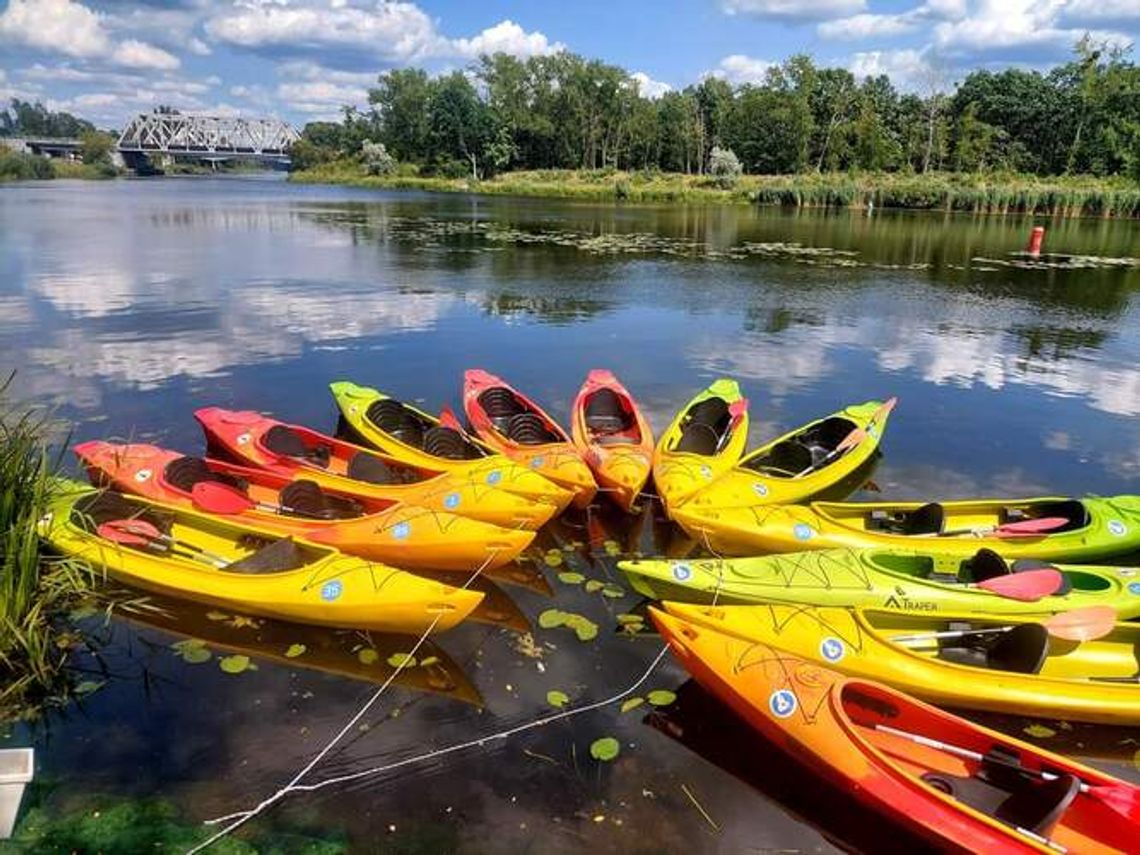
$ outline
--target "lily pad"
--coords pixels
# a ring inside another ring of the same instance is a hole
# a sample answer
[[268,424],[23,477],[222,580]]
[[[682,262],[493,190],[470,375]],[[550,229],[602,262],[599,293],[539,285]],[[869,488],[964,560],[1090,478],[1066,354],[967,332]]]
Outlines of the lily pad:
[[549,609],[542,612],[538,617],[538,625],[544,629],[549,629],[564,625],[566,622],[566,613],[557,609]]
[[607,555],[612,556],[616,556],[621,553],[621,549],[619,543],[613,540],[606,540],[603,544],[603,548]]
[[591,579],[585,582],[585,591],[592,593],[600,590],[604,587],[604,583],[598,580]]
[[223,657],[219,660],[219,667],[225,672],[231,674],[238,674],[247,670],[256,669],[249,657],[243,654],[234,654],[234,655]]
[[374,648],[364,647],[358,651],[357,656],[359,661],[365,665],[374,665],[379,659],[379,654]]
[[424,658],[420,660],[419,665],[426,668],[440,663],[440,657],[432,655]]
[[600,761],[609,762],[616,758],[620,752],[620,744],[614,737],[604,737],[596,740],[590,745],[590,753],[592,757]]
[[190,664],[198,664],[206,662],[212,658],[212,654],[201,639],[186,639],[170,645],[176,654],[184,661]]
[[645,699],[639,696],[635,696],[626,700],[621,704],[620,711],[621,713],[625,713],[642,705],[645,701]]
[[544,563],[551,568],[563,565],[563,555],[560,550],[552,549],[547,552],[544,556]]
[[626,596],[626,591],[620,586],[614,583],[607,583],[602,590],[602,596],[609,598],[620,598]]
[[574,630],[579,640],[583,642],[587,642],[594,639],[598,634],[598,625],[595,623],[581,616],[573,615],[574,621],[567,621],[567,625],[571,626]]
[[668,690],[659,689],[659,690],[650,691],[647,696],[648,702],[654,706],[666,706],[673,703],[676,699],[675,693]]
[[417,664],[415,657],[408,653],[401,652],[397,652],[390,655],[386,660],[389,665],[394,668],[413,667]]
[[85,680],[76,684],[73,688],[74,695],[81,696],[90,694],[100,689],[107,682],[104,680]]
[[571,700],[567,694],[559,690],[552,690],[547,692],[546,698],[548,703],[553,707],[560,708]]
[[295,658],[304,654],[307,649],[306,645],[299,643],[295,643],[290,645],[284,654],[286,658]]
[[1046,726],[1039,724],[1032,724],[1025,727],[1023,732],[1035,738],[1042,739],[1052,737],[1056,735],[1056,731]]
[[634,613],[624,613],[616,615],[616,619],[620,625],[644,625],[644,619],[641,615]]
[[585,576],[579,572],[567,571],[558,574],[559,580],[565,584],[572,585],[578,585],[585,581]]
[[223,621],[228,620],[231,616],[227,613],[214,610],[207,612],[206,617],[212,621]]

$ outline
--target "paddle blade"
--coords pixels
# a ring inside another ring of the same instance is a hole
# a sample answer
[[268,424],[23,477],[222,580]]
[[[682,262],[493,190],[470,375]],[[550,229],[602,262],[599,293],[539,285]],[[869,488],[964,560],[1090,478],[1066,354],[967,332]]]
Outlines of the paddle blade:
[[898,401],[898,397],[892,396],[878,408],[872,416],[870,423],[874,424],[878,424],[882,419],[886,418],[895,407]]
[[458,419],[450,407],[445,405],[440,411],[439,421],[442,426],[456,431],[462,433],[463,429]]
[[155,526],[146,521],[122,519],[109,521],[98,526],[97,532],[100,537],[122,545],[131,546],[147,546],[162,539],[162,534]]
[[1096,605],[1071,610],[1054,615],[1042,622],[1050,634],[1059,638],[1081,642],[1100,638],[1110,633],[1113,629],[1118,617],[1116,610],[1106,605]]
[[1062,517],[1045,517],[1004,524],[995,528],[994,534],[1000,538],[1009,538],[1041,536],[1057,529],[1069,523],[1069,519]]
[[199,482],[193,485],[191,492],[192,500],[196,509],[211,513],[225,515],[237,515],[255,508],[256,504],[246,495],[238,489],[228,485],[217,482]]
[[839,453],[855,447],[861,443],[868,435],[862,428],[855,428],[841,440],[836,446],[833,453]]
[[740,398],[729,405],[728,410],[729,413],[734,420],[739,421],[747,411],[748,407],[748,399],[744,398]]
[[1028,571],[991,578],[978,583],[977,587],[1010,599],[1029,602],[1035,601],[1055,593],[1062,588],[1064,576],[1054,568]]

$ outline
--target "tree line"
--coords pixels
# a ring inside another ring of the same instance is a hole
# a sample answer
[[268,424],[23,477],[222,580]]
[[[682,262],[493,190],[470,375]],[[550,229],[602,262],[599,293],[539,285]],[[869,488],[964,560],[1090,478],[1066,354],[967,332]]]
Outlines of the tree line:
[[380,143],[394,160],[416,165],[422,174],[486,177],[509,170],[611,168],[704,174],[716,148],[733,152],[746,173],[769,174],[857,170],[916,172],[1005,170],[1043,175],[1081,174],[1140,176],[1140,73],[1128,50],[1097,45],[1087,37],[1076,44],[1072,60],[1045,73],[1012,68],[1001,71],[976,70],[955,86],[931,72],[916,92],[899,92],[885,74],[859,80],[847,69],[818,67],[808,56],[797,55],[770,69],[762,83],[734,86],[715,76],[652,100],[641,93],[636,79],[622,68],[566,52],[523,59],[503,54],[484,56],[469,69],[435,77],[420,69],[393,70],[380,75],[365,110],[346,108],[341,122],[309,122],[293,151],[299,169],[344,157],[359,157],[365,142]]

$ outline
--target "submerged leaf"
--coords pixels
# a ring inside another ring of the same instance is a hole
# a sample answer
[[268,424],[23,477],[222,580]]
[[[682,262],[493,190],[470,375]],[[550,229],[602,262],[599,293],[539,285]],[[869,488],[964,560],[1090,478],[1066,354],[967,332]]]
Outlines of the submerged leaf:
[[299,643],[295,643],[290,645],[283,655],[288,658],[295,658],[304,654],[307,649],[306,645]]
[[1051,737],[1056,735],[1056,731],[1046,726],[1039,724],[1032,724],[1025,727],[1023,732],[1033,737],[1042,739]]
[[104,680],[85,680],[80,682],[73,687],[73,691],[76,695],[81,696],[90,694],[100,689],[107,682]]
[[614,583],[608,583],[603,587],[602,592],[603,596],[609,598],[617,598],[624,597],[626,594],[625,590],[620,586]]
[[604,587],[604,583],[598,580],[591,579],[585,582],[585,591],[592,593],[600,590]]
[[556,549],[552,549],[547,552],[544,557],[544,563],[551,568],[563,565],[563,555],[561,551]]
[[231,674],[238,674],[251,669],[256,669],[249,657],[243,654],[237,654],[224,657],[219,660],[219,667],[225,672]]
[[357,654],[358,660],[365,665],[371,665],[376,663],[379,659],[379,654],[374,648],[366,647],[359,650]]
[[209,611],[206,615],[207,619],[214,621],[223,621],[229,619],[230,615],[226,613],[218,611]]
[[648,702],[654,706],[666,706],[673,703],[676,699],[675,693],[671,691],[661,689],[648,692],[647,696]]
[[440,657],[432,655],[424,658],[420,660],[419,665],[426,668],[440,663]]
[[206,662],[212,658],[212,654],[201,639],[186,639],[170,645],[176,654],[184,661],[190,664],[198,664]]
[[394,668],[413,667],[417,664],[415,657],[408,653],[401,652],[397,652],[390,655],[386,660],[389,665]]
[[607,762],[612,760],[617,757],[620,751],[620,745],[616,739],[612,737],[605,737],[595,740],[591,745],[590,750],[591,756],[598,760]]
[[556,609],[548,609],[539,614],[538,623],[541,628],[546,629],[554,628],[565,624],[567,615],[563,611]]
[[565,584],[572,585],[577,585],[585,581],[585,576],[579,572],[567,571],[558,574],[558,579]]
[[635,696],[628,699],[621,704],[620,712],[624,713],[636,708],[644,703],[645,699],[639,696]]
[[570,699],[567,694],[559,690],[552,690],[547,692],[546,698],[548,703],[553,707],[560,708],[564,706]]

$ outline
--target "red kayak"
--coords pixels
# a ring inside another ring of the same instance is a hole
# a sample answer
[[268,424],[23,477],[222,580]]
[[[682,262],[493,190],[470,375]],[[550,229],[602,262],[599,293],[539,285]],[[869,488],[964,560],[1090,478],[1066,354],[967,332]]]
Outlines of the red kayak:
[[232,458],[289,477],[299,477],[352,496],[393,501],[486,521],[508,528],[538,529],[559,511],[556,505],[522,497],[497,487],[505,478],[502,464],[488,457],[484,465],[443,473],[405,464],[394,458],[331,437],[301,426],[286,424],[252,411],[232,411],[211,407],[194,412],[204,431],[211,450],[218,450]]
[[[884,819],[927,838],[942,852],[1136,852],[1140,843],[1140,788],[1051,752],[974,724],[875,682],[849,678],[770,646],[717,632],[712,628],[651,608],[652,618],[678,658],[697,681],[778,746],[822,776],[845,789]],[[824,655],[842,657],[842,644],[837,641]],[[884,849],[889,845],[889,831],[884,828]]]
[[591,503],[596,493],[597,485],[588,466],[564,429],[536,404],[499,378],[480,369],[469,369],[464,376],[464,409],[472,428],[486,444],[574,493],[573,503],[582,509]]
[[595,368],[588,375],[573,404],[571,432],[574,444],[592,470],[601,489],[625,511],[633,512],[638,498],[651,472],[654,444],[651,428],[628,391],[610,371]]
[[235,518],[253,527],[332,546],[348,554],[403,568],[471,572],[480,567],[495,569],[515,560],[534,538],[534,532],[500,527],[487,522],[381,499],[353,496],[321,487],[311,480],[220,461],[189,456],[149,444],[119,444],[93,440],[75,446],[74,451],[87,470],[92,484],[212,515]]

